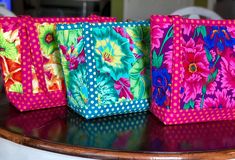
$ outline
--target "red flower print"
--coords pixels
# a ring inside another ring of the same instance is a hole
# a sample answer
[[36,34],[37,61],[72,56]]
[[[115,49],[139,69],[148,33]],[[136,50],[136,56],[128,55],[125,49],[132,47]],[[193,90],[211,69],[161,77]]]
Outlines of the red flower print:
[[5,57],[0,57],[0,59],[2,62],[2,66],[3,74],[6,90],[7,91],[9,90],[10,86],[16,82],[22,83],[21,68],[21,64],[13,61],[12,60]]

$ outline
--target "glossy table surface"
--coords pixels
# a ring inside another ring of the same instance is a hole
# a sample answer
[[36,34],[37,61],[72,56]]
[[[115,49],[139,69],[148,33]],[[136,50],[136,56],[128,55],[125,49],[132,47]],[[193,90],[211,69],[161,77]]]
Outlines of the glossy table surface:
[[33,111],[21,113],[14,108],[6,99],[1,93],[0,100],[0,137],[2,137],[21,144],[45,150],[66,154],[84,157],[97,158],[129,158],[146,159],[151,158],[164,157],[188,159],[207,158],[213,155],[220,159],[235,157],[235,128],[235,121],[226,121],[202,123],[191,124],[183,125],[165,126],[149,112],[130,114],[96,119],[90,120],[86,120],[75,113],[66,107],[58,107],[49,109]]

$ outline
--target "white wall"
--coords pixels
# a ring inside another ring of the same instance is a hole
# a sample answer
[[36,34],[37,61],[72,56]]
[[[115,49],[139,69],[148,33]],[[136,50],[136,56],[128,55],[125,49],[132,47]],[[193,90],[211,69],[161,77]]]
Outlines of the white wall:
[[137,20],[142,19],[147,19],[149,18],[151,14],[170,14],[174,11],[180,8],[186,7],[187,6],[191,6],[194,4],[194,0],[124,0],[124,4],[123,17],[124,20],[129,19]]
[[92,159],[78,157],[65,155],[51,152],[42,150],[36,149],[18,144],[2,138],[0,138],[0,160],[90,160]]

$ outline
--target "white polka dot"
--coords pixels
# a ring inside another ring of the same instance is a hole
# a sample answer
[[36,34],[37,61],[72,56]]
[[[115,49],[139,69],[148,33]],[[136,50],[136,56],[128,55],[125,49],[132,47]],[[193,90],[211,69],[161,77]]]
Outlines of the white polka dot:
[[119,109],[120,108],[116,108],[117,112]]
[[85,28],[89,28],[89,26],[87,25],[85,25]]
[[91,51],[92,50],[87,50],[87,53],[90,53]]
[[88,34],[90,32],[86,31],[85,34]]
[[74,28],[77,28],[79,26],[76,24],[74,24]]
[[90,85],[93,85],[93,82],[90,82]]
[[102,113],[103,113],[103,110],[99,111]]
[[93,72],[93,75],[96,75],[96,72]]
[[92,72],[92,69],[89,69],[89,72]]
[[69,25],[66,27],[69,29],[71,29],[71,26]]
[[88,41],[91,39],[88,37],[85,39]]
[[106,112],[109,112],[109,109],[107,107]]
[[97,115],[98,111],[97,110],[94,111]]
[[[94,96],[95,95],[91,94],[91,98],[94,98]],[[90,81],[90,83],[91,83],[91,82]]]
[[94,53],[90,54],[93,56],[94,56]]
[[92,63],[91,62],[87,65],[92,66]]
[[59,27],[62,29],[64,29],[64,26]]
[[87,112],[90,114],[93,112],[89,111]]
[[88,77],[92,79],[93,77],[93,75],[91,75]]
[[86,47],[90,47],[90,44],[87,44]]
[[90,88],[90,91],[93,92],[95,90],[92,88]]

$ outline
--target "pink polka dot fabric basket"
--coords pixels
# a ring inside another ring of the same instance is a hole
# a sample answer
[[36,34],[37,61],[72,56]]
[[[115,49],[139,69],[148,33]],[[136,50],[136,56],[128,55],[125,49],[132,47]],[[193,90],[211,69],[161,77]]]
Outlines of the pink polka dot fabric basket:
[[57,42],[55,38],[56,26],[57,23],[66,23],[64,24],[82,22],[104,22],[115,21],[115,18],[93,16],[95,15],[85,18],[84,17],[78,18],[46,18],[18,17],[4,17],[0,18],[0,60],[3,72],[3,75],[6,93],[10,101],[15,107],[21,111],[25,111],[66,105],[66,97],[64,83],[64,79],[60,62],[60,56]]
[[235,20],[202,20],[188,19],[177,16],[165,16],[153,15],[151,18],[151,55],[152,99],[151,112],[159,118],[165,124],[177,124],[209,121],[222,120],[232,120],[235,116],[235,29]]

